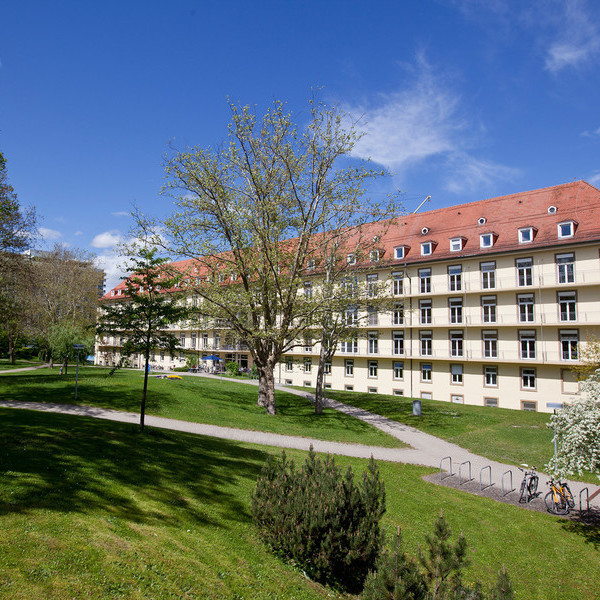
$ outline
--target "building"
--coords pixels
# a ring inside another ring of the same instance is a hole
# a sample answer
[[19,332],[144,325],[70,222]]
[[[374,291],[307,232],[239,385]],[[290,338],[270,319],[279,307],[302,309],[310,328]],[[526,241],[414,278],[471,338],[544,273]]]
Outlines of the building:
[[[567,184],[400,217],[381,240],[381,251],[371,253],[369,277],[385,283],[393,305],[388,311],[371,310],[358,338],[341,343],[326,373],[326,388],[396,395],[486,406],[551,412],[579,390],[571,368],[579,362],[580,344],[600,336],[600,190],[582,181]],[[217,327],[205,330],[179,330],[184,347],[201,355],[214,354],[250,367],[248,351],[225,330]],[[301,341],[275,371],[280,383],[314,387],[319,348]],[[119,356],[117,339],[98,346],[97,362],[109,362]],[[157,364],[184,364],[183,352],[177,360],[154,356]],[[119,288],[109,293],[119,295]]]

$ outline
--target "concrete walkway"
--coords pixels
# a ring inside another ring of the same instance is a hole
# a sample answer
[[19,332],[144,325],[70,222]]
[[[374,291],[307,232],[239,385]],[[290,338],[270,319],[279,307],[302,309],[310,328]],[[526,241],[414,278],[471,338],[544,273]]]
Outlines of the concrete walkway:
[[[248,443],[303,450],[308,450],[312,444],[314,451],[360,458],[373,458],[377,460],[428,466],[440,469],[441,460],[444,471],[449,471],[451,465],[453,474],[458,474],[460,464],[462,478],[467,479],[470,462],[471,477],[477,480],[481,474],[484,484],[490,480],[500,488],[504,472],[512,471],[513,487],[519,487],[522,476],[517,467],[493,461],[470,452],[456,445],[411,427],[361,409],[349,406],[327,398],[326,406],[361,420],[407,444],[408,448],[390,448],[326,441],[309,438],[196,423],[147,415],[144,422],[147,426],[179,431]],[[0,407],[18,408],[90,417],[135,424],[139,423],[139,414],[85,406],[29,402],[0,401]],[[571,490],[578,502],[581,489],[588,488],[591,498],[600,488],[596,485],[570,481]],[[312,394],[282,386],[275,386],[280,390],[312,400]],[[550,477],[540,472],[540,490],[545,491],[545,483]],[[590,501],[590,506],[600,509],[600,493]],[[219,379],[217,375],[195,374],[199,376]],[[241,381],[241,383],[257,385],[256,381]],[[508,486],[510,476],[505,474],[505,485]]]

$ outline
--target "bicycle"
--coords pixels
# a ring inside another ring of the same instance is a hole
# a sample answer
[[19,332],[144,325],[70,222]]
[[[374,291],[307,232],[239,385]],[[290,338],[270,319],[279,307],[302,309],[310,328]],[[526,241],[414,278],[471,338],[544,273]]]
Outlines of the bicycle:
[[559,480],[554,480],[553,478],[546,484],[550,486],[550,490],[545,497],[545,503],[548,511],[554,514],[561,515],[568,514],[575,506],[575,501],[567,482],[562,482]]
[[526,469],[518,467],[524,474],[522,482],[521,481],[519,503],[529,503],[532,499],[537,497],[537,491],[539,480],[535,466],[530,466],[526,464],[520,465]]

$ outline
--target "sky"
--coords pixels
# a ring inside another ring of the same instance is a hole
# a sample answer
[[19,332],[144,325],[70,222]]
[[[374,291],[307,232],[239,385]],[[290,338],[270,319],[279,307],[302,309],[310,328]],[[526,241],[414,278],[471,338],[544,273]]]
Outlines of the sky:
[[391,175],[369,192],[374,195],[400,191],[403,211],[412,212],[430,195],[422,211],[583,179],[600,186],[600,3],[595,0],[425,0],[412,1],[304,0],[85,0],[0,0],[0,150],[7,160],[8,177],[22,206],[35,206],[40,218],[38,249],[58,244],[93,252],[106,272],[108,289],[118,283],[123,260],[114,250],[132,228],[131,212],[135,206],[148,215],[168,215],[173,202],[162,194],[165,155],[190,146],[215,147],[226,138],[231,113],[227,102],[256,105],[259,113],[275,99],[286,101],[300,126],[306,118],[308,99],[316,88],[321,101],[346,111],[364,133],[352,152],[355,158],[369,158]]

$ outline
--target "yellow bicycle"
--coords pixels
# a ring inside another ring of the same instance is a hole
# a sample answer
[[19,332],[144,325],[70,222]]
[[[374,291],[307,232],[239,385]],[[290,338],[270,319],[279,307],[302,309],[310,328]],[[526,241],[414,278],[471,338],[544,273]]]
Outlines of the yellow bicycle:
[[567,482],[562,482],[559,480],[550,479],[552,480],[546,484],[550,486],[550,490],[545,497],[545,503],[548,511],[554,514],[561,515],[568,514],[575,506],[575,501]]

